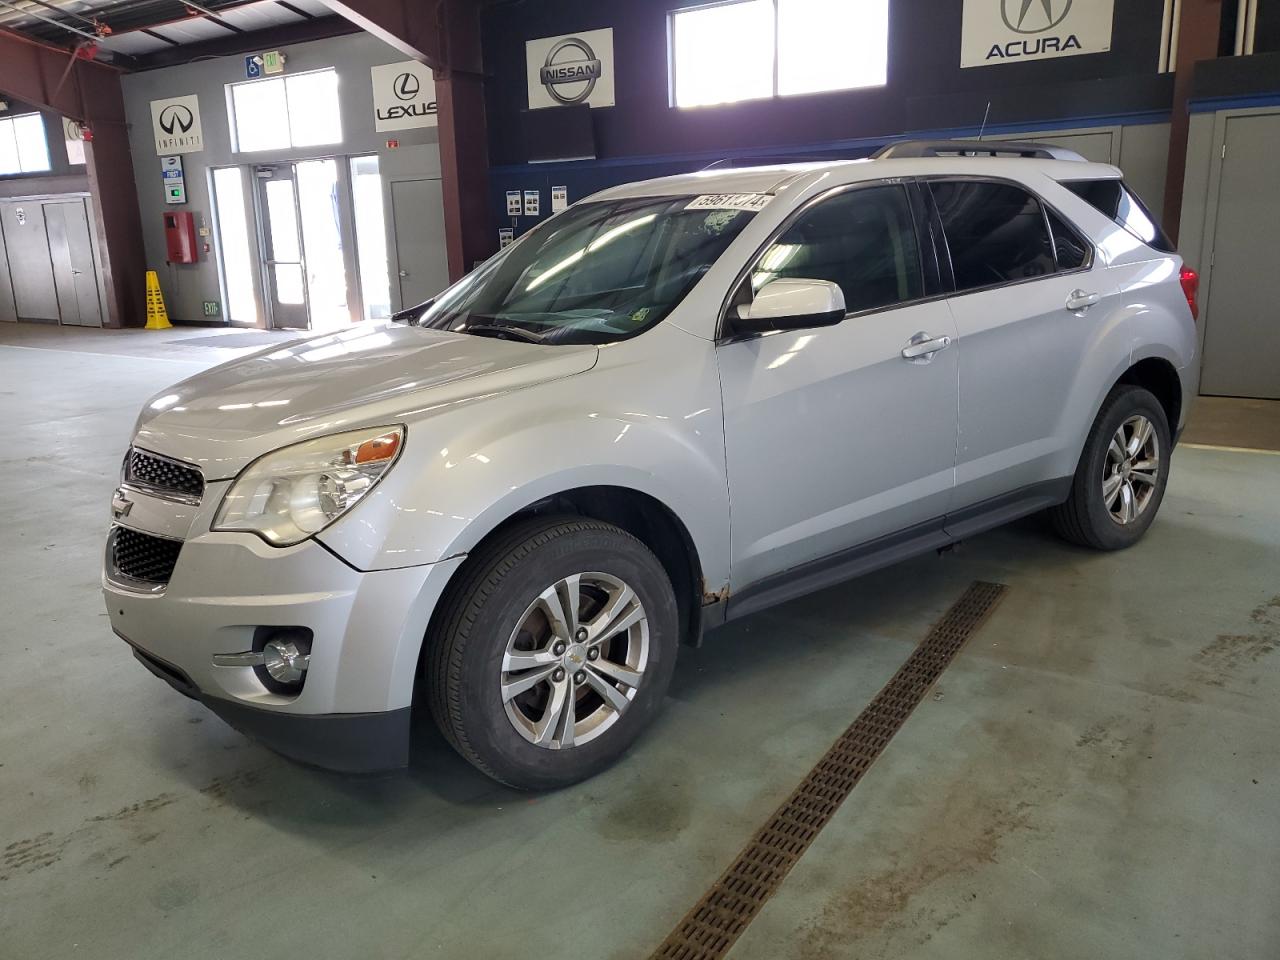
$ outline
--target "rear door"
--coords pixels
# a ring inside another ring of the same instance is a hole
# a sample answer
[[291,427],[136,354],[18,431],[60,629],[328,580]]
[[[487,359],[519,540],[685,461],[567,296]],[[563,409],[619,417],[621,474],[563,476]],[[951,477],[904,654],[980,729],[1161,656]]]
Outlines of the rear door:
[[1067,414],[1067,398],[1106,307],[1102,270],[1092,270],[1092,246],[1058,214],[1025,188],[1013,182],[970,178],[931,180],[929,185],[945,238],[956,291],[949,301],[958,332],[959,413],[954,512],[989,502],[996,498],[1034,495],[1039,486],[1070,475],[1075,466],[1063,467],[1067,448],[1077,443],[1076,419]]
[[913,339],[954,338],[955,329],[946,303],[925,282],[924,264],[934,255],[930,241],[919,236],[907,186],[898,182],[839,190],[802,210],[762,254],[745,282],[754,290],[779,277],[828,280],[841,286],[849,314],[835,326],[777,333],[721,343],[717,351],[721,377],[731,513],[734,590],[821,559],[835,559],[845,551],[934,520],[938,529],[951,495],[956,431],[956,350],[949,346],[923,357],[903,358]]

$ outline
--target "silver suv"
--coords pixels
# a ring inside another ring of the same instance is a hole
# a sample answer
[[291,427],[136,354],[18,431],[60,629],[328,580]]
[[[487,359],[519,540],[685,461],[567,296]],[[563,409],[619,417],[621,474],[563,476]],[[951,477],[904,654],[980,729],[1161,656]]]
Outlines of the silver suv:
[[1068,540],[1103,550],[1131,546],[1153,521],[1166,486],[1171,451],[1196,389],[1194,279],[1116,169],[1038,144],[904,143],[863,161],[706,171],[607,189],[543,223],[436,298],[383,325],[305,339],[223,365],[171,387],[144,406],[114,499],[103,583],[112,626],[150,670],[248,734],[301,761],[352,772],[407,764],[411,709],[427,706],[449,743],[490,777],[525,788],[553,788],[595,774],[635,741],[664,700],[679,643],[697,643],[705,629],[1045,508]]

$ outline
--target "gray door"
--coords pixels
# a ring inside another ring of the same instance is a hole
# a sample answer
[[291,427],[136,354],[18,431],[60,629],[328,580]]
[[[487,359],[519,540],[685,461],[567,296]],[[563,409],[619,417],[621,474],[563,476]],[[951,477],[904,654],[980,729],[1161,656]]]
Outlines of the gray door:
[[1225,123],[1225,156],[1222,162],[1210,285],[1203,315],[1205,338],[1200,391],[1205,394],[1280,400],[1280,291],[1280,270],[1276,270],[1277,226],[1280,221],[1280,192],[1276,187],[1276,157],[1280,155],[1280,114],[1228,117]]
[[61,322],[68,325],[101,326],[102,319],[88,219],[84,199],[66,201],[44,201],[43,210]]
[[258,185],[264,275],[270,326],[276,328],[309,328],[305,263],[303,257],[296,181],[292,164],[268,165],[255,167],[255,174]]
[[3,229],[17,314],[20,319],[58,321],[59,310],[44,218],[39,201],[19,200],[0,202],[0,223]]
[[10,269],[4,237],[3,230],[0,228],[0,321],[17,321],[16,305],[14,301]]
[[440,180],[424,179],[391,182],[392,211],[401,309],[433,298],[448,285],[447,257],[444,236],[443,196]]

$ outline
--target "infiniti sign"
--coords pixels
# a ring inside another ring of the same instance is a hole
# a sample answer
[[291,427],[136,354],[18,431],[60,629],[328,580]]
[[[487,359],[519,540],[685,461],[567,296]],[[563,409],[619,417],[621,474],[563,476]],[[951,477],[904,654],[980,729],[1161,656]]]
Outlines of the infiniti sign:
[[155,148],[158,155],[166,156],[203,150],[203,140],[198,98],[195,94],[150,101]]

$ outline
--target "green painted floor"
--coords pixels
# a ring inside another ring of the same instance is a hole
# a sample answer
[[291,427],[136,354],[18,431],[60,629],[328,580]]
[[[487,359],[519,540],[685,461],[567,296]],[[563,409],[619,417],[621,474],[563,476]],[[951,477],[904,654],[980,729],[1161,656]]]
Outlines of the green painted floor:
[[1034,519],[734,624],[682,654],[667,712],[627,759],[601,778],[553,795],[531,797],[491,786],[424,727],[411,773],[387,780],[350,780],[298,768],[254,745],[147,674],[109,632],[96,587],[108,502],[136,409],[149,393],[235,352],[170,342],[183,336],[97,333],[74,336],[0,326],[0,615],[0,958],[48,958],[644,958],[972,579],[1000,580],[1012,588],[993,618],[964,650],[735,947],[731,958],[1271,958],[1280,950],[1280,456],[1181,448],[1161,516],[1142,545],[1122,554],[1099,555],[1060,544]]

